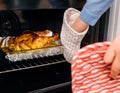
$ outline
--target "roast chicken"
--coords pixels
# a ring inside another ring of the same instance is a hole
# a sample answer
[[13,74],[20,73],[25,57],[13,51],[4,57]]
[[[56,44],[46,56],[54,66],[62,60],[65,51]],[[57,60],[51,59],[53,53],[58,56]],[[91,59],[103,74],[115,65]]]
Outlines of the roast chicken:
[[54,42],[59,39],[59,34],[55,33],[57,34],[53,34],[52,36],[47,35],[51,32],[49,30],[45,30],[43,31],[33,31],[35,32],[26,31],[22,34],[19,36],[17,36],[9,38],[7,46],[3,46],[2,48],[3,48],[7,49],[6,48],[12,51],[24,51],[28,50],[41,49],[54,46],[56,46],[58,45]]

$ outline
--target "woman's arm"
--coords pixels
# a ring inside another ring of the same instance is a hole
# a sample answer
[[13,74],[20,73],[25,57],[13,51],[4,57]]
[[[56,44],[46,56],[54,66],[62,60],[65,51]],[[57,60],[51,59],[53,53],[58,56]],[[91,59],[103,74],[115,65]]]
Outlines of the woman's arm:
[[111,4],[112,4],[113,0],[87,0],[87,1],[83,8],[81,12],[80,17],[84,22],[92,26],[94,26],[103,13],[109,8],[110,8]]
[[79,17],[78,17],[71,27],[76,31],[79,32],[83,32],[88,26],[89,25],[94,26],[103,13],[110,7],[113,1],[114,0],[87,0],[87,1],[82,10]]

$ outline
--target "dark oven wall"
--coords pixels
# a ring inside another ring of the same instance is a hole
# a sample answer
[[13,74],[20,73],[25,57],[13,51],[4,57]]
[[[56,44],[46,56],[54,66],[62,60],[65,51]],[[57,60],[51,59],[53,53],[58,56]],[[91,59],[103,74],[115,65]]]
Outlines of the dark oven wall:
[[[24,21],[23,23],[24,23],[22,27],[21,28],[22,30],[27,29],[29,29],[33,31],[38,30],[42,30],[40,31],[48,29],[54,32],[55,34],[55,32],[60,33],[61,27],[63,16],[64,9],[42,9],[40,10],[25,10],[21,11],[22,15],[22,17]],[[27,25],[26,26],[26,27],[23,26]]]

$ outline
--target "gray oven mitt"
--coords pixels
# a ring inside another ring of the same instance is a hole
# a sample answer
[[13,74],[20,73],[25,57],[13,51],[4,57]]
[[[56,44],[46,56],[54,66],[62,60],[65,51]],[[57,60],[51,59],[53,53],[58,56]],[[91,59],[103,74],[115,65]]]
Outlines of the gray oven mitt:
[[63,54],[65,58],[68,62],[71,62],[72,60],[73,55],[80,49],[80,45],[83,38],[87,32],[89,28],[89,27],[84,31],[80,33],[77,32],[71,28],[71,26],[76,19],[80,14],[80,11],[73,8],[68,8],[64,13],[64,15],[62,27],[60,36],[62,45],[64,46],[64,52]]

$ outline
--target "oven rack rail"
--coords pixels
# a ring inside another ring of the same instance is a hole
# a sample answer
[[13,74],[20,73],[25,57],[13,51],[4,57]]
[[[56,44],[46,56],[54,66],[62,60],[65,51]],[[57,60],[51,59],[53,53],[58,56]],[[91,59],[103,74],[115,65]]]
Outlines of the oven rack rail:
[[[72,93],[71,88],[71,81],[67,81],[69,82],[66,82],[55,85],[41,89],[36,90],[28,92],[29,93],[53,93],[53,91],[56,93],[60,93],[62,90],[69,89],[69,92]],[[60,90],[61,90],[61,91],[60,92]]]

